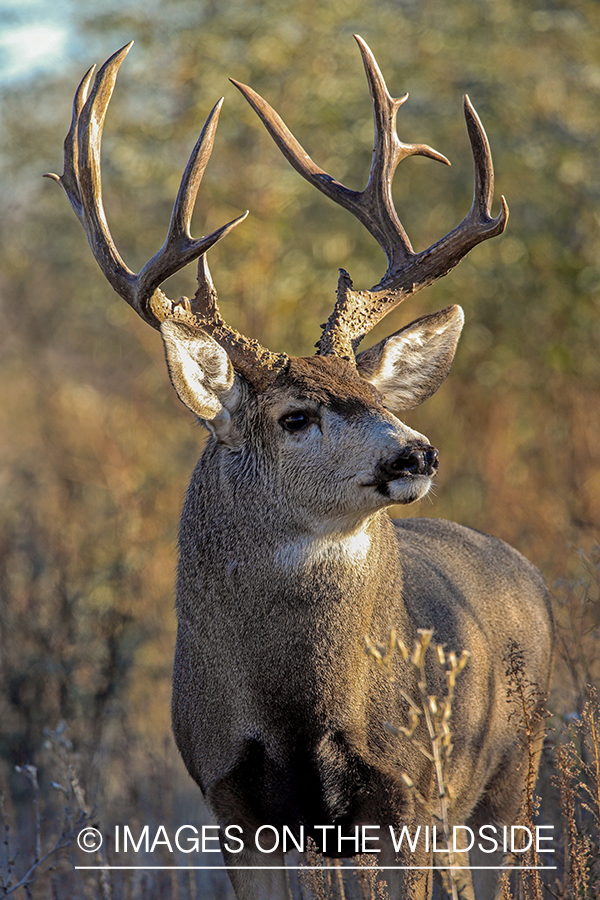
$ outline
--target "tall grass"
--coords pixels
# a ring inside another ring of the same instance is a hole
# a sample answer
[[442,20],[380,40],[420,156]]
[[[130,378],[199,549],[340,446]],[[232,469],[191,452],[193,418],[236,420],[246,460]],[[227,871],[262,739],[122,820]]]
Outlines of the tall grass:
[[[108,750],[74,748],[65,725],[46,732],[43,744],[31,760],[14,771],[0,768],[0,896],[29,900],[193,900],[232,900],[232,892],[225,872],[194,871],[192,865],[216,864],[213,857],[179,854],[164,861],[183,866],[179,871],[76,871],[75,865],[120,863],[109,838],[98,855],[84,855],[77,847],[78,832],[91,824],[108,836],[116,823],[147,824],[154,833],[162,824],[170,835],[184,822],[199,826],[210,821],[197,789],[186,775],[171,740],[151,746],[130,740],[111,741]],[[507,679],[506,702],[511,706],[511,720],[521,736],[523,763],[527,772],[520,823],[531,828],[537,823],[554,826],[554,874],[517,869],[502,880],[504,900],[595,900],[600,897],[600,700],[598,694],[598,624],[600,620],[600,553],[580,554],[581,574],[557,585],[557,644],[556,687],[549,701],[550,712],[537,785],[536,778],[539,751],[540,701],[538,686],[525,679],[521,649],[516,644],[508,647],[505,660]],[[405,777],[409,789],[431,820],[440,824],[448,842],[448,814],[453,798],[444,767],[452,749],[452,702],[460,688],[460,674],[467,660],[437,648],[431,631],[422,631],[414,648],[408,650],[392,632],[386,645],[366,647],[375,664],[390,673],[395,653],[418,674],[419,700],[409,699],[410,713],[408,727],[388,726],[413,741],[434,766],[440,800],[431,805]],[[299,877],[290,872],[290,882],[297,897],[339,900],[381,900],[385,889],[366,859],[363,873],[348,872],[345,864],[327,862],[312,847],[303,860],[309,865],[328,865],[322,872],[307,868]],[[433,656],[445,674],[446,694],[436,697],[427,682],[425,660]],[[440,889],[442,897],[461,897],[462,884],[453,872]],[[138,865],[156,862],[138,853],[126,861]],[[539,860],[532,849],[522,864],[537,865]],[[101,757],[104,782],[99,785],[96,770]],[[450,852],[443,862],[451,867],[454,861]]]

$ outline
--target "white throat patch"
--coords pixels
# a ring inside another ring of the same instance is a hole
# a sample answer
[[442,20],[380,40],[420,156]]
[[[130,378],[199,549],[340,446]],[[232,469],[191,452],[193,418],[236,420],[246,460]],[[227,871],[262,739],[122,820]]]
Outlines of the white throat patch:
[[360,564],[365,560],[371,545],[371,539],[366,529],[364,528],[343,536],[331,536],[305,537],[282,545],[275,551],[274,560],[276,565],[281,569],[287,571],[302,568],[308,568],[328,561],[332,562],[337,561],[352,565]]

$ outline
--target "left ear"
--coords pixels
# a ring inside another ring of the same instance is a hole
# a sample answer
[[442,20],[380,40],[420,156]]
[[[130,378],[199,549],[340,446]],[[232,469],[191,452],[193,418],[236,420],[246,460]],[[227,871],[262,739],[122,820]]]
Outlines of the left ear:
[[421,317],[372,347],[360,353],[356,358],[359,374],[377,388],[385,396],[384,405],[392,412],[415,408],[430,397],[441,385],[449,373],[464,320],[464,313],[460,306],[454,305],[433,314]]

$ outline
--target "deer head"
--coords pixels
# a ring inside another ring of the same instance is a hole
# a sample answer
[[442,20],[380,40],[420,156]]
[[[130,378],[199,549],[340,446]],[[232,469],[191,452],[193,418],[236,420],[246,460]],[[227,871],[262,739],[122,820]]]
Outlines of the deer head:
[[[350,419],[355,430],[371,434],[364,460],[358,460],[358,484],[369,487],[360,503],[349,496],[347,507],[360,515],[379,505],[416,500],[427,490],[437,467],[437,453],[422,436],[404,426],[393,414],[420,404],[438,388],[450,369],[463,321],[462,310],[457,305],[419,319],[359,354],[356,350],[364,336],[383,316],[411,295],[450,271],[476,244],[504,231],[508,212],[504,198],[499,216],[492,218],[493,170],[488,143],[480,121],[466,96],[464,108],[475,168],[474,198],[469,213],[455,229],[425,251],[415,253],[393,205],[391,187],[397,164],[407,156],[420,155],[448,164],[446,158],[427,145],[401,143],[396,132],[396,115],[407,96],[391,98],[373,55],[362,38],[357,37],[371,93],[375,127],[375,145],[369,178],[364,191],[352,191],[319,168],[303,149],[274,110],[249,87],[233,82],[254,108],[284,155],[304,178],[359,219],[384,250],[389,265],[381,280],[369,290],[355,290],[347,272],[340,270],[336,303],[322,334],[314,357],[299,359],[273,353],[229,327],[221,316],[205,253],[247,216],[247,212],[198,241],[190,236],[190,223],[197,192],[211,153],[222,100],[212,109],[184,172],[164,245],[136,275],[122,261],[112,239],[103,209],[100,168],[100,145],[105,116],[120,65],[132,44],[120,49],[102,66],[90,91],[93,68],[86,74],[75,95],[72,123],[66,139],[63,176],[49,175],[63,187],[86,232],[94,256],[112,287],[150,325],[161,330],[171,379],[181,400],[201,419],[221,444],[238,449],[262,428],[265,447],[277,434],[277,453],[284,453],[285,465],[294,467],[301,455],[319,458],[315,436],[326,431],[331,441],[323,467],[339,466],[348,445],[339,436]],[[198,258],[198,287],[193,299],[169,300],[159,287],[168,277]],[[379,451],[372,451],[374,434]]]

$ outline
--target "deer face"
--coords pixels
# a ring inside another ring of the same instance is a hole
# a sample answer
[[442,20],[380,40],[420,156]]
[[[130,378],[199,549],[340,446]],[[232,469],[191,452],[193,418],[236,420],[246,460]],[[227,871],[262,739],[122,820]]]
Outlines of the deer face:
[[[411,502],[426,494],[437,465],[437,453],[424,438],[401,423],[393,414],[420,404],[437,389],[448,373],[463,320],[458,306],[422,318],[355,357],[356,348],[370,329],[402,301],[447,273],[478,243],[503,232],[509,212],[504,201],[498,217],[492,219],[493,166],[485,132],[469,100],[465,96],[465,115],[475,168],[475,187],[471,210],[459,225],[429,248],[416,254],[399,219],[392,200],[392,181],[397,165],[408,156],[421,155],[447,164],[446,158],[425,144],[401,143],[396,132],[396,114],[409,95],[393,99],[368,45],[357,36],[373,103],[375,142],[369,179],[363,192],[350,190],[315,164],[269,104],[249,87],[236,83],[292,166],[315,187],[357,217],[384,250],[388,265],[382,279],[369,290],[354,290],[349,275],[341,268],[336,303],[320,338],[316,358],[299,360],[271,352],[229,327],[221,317],[205,253],[245,217],[246,213],[197,241],[190,234],[191,217],[197,191],[212,149],[222,100],[212,109],[185,169],[164,245],[136,275],[126,266],[112,240],[103,211],[100,171],[100,145],[105,116],[119,68],[131,45],[122,48],[101,67],[93,84],[91,68],[76,91],[71,127],[65,140],[64,175],[49,175],[63,187],[88,236],[92,252],[113,288],[154,328],[161,327],[171,379],[183,402],[207,425],[225,452],[254,457],[250,470],[271,468],[263,490],[279,493],[295,516],[315,522],[321,514],[322,528],[331,531],[333,521],[343,529],[385,505]],[[199,286],[192,300],[184,298],[174,304],[159,288],[169,276],[197,258]]]
[[299,528],[312,533],[346,532],[357,527],[368,515],[385,506],[415,502],[427,493],[437,469],[437,452],[425,437],[402,423],[393,413],[416,406],[433,393],[448,373],[462,325],[462,311],[456,306],[420,319],[361,354],[353,362],[334,356],[295,358],[261,391],[234,372],[226,352],[207,335],[194,333],[188,325],[168,320],[161,326],[170,376],[181,399],[207,426],[226,453],[239,460],[238,478],[259,481],[263,498],[284,509]]
[[428,490],[437,465],[437,454],[425,437],[410,429],[383,406],[384,396],[347,361],[332,357],[291,360],[287,373],[278,380],[286,381],[282,389],[275,386],[261,397],[261,422],[277,469],[271,482],[287,509],[293,509],[305,528],[320,531],[353,529],[367,514],[392,503],[409,503],[422,497]]

